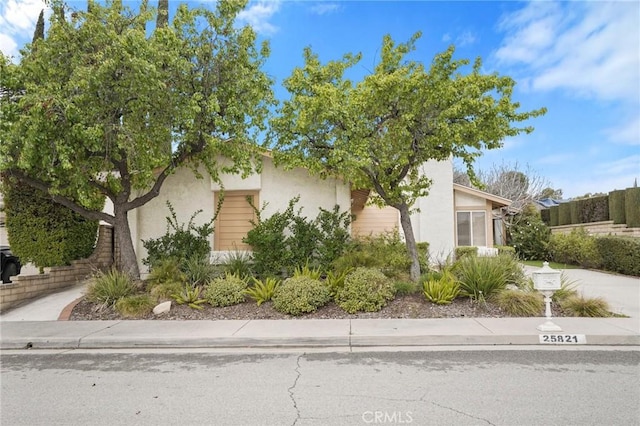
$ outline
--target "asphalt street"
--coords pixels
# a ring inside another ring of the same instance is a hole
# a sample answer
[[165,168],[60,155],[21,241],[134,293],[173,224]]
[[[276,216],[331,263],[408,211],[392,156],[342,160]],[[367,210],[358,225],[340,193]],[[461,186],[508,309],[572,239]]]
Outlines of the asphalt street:
[[491,351],[470,350],[413,352],[303,353],[222,354],[198,351],[161,352],[35,351],[7,352],[2,357],[0,423],[6,425],[350,425],[385,424],[442,425],[640,425],[640,387],[638,383],[640,352],[632,350],[595,350],[515,350]]

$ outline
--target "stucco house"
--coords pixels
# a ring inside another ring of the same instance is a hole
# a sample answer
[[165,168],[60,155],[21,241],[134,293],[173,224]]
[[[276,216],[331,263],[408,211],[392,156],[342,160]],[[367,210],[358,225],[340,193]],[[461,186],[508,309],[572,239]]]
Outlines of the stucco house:
[[[369,235],[401,228],[398,211],[390,207],[382,208],[366,204],[370,191],[352,191],[349,183],[335,178],[319,179],[301,168],[288,170],[275,167],[272,158],[264,155],[261,173],[255,173],[244,179],[237,175],[223,175],[224,201],[215,225],[215,231],[210,241],[213,257],[234,250],[250,250],[241,240],[250,229],[254,213],[246,198],[250,196],[256,206],[266,205],[263,212],[264,218],[285,209],[292,198],[301,197],[297,205],[302,208],[302,214],[313,219],[321,208],[331,209],[337,204],[341,211],[350,211],[355,217],[351,229],[352,235]],[[495,233],[493,210],[510,205],[509,200],[453,183],[453,169],[451,161],[431,161],[424,164],[422,172],[431,178],[433,182],[428,196],[418,199],[411,219],[417,242],[428,242],[431,257],[442,258],[450,255],[458,245],[493,246]],[[160,237],[166,232],[167,200],[171,202],[180,223],[187,222],[195,211],[203,210],[195,219],[197,225],[210,221],[214,214],[221,188],[204,169],[200,171],[204,178],[198,180],[189,168],[181,168],[166,180],[159,196],[140,208],[130,212],[129,218],[132,236],[141,271],[147,271],[141,260],[148,256],[141,240]]]

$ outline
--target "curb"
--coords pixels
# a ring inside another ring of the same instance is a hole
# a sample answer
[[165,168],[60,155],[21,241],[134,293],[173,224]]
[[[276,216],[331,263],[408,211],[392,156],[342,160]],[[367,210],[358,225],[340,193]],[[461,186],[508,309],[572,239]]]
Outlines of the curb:
[[73,301],[63,308],[57,320],[60,321],[67,321],[69,320],[73,310],[78,303],[83,300],[84,297],[80,297]]

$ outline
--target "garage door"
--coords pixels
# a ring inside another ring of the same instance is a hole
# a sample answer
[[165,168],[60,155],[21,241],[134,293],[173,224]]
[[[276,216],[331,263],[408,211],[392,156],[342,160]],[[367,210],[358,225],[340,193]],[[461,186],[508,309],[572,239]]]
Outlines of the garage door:
[[[253,226],[250,221],[255,220],[255,212],[247,200],[247,196],[252,197],[252,203],[259,208],[258,191],[229,191],[224,194],[223,205],[216,221],[214,236],[214,250],[248,250],[251,248],[242,242],[242,240]],[[215,204],[217,207],[218,199],[218,193],[216,193],[214,199]]]

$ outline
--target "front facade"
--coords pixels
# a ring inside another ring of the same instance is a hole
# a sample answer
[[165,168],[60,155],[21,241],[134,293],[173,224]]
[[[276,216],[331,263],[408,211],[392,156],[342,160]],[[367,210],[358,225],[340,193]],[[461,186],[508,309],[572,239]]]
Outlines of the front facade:
[[[215,224],[215,231],[210,241],[214,257],[231,251],[250,249],[242,241],[256,219],[255,211],[251,204],[261,209],[264,218],[286,209],[292,198],[299,197],[296,208],[302,208],[302,214],[312,219],[318,214],[320,207],[331,210],[337,204],[341,211],[350,211],[354,218],[351,228],[352,235],[361,236],[397,230],[401,232],[398,211],[390,207],[380,208],[366,203],[371,191],[352,191],[349,184],[339,179],[328,178],[323,180],[311,175],[304,169],[285,170],[276,168],[271,158],[265,155],[261,173],[255,173],[244,179],[237,175],[223,175],[224,200]],[[417,242],[428,242],[430,254],[434,259],[443,259],[450,255],[458,245],[493,246],[493,209],[508,205],[509,201],[477,190],[453,184],[453,169],[450,161],[431,161],[424,164],[422,173],[433,180],[428,196],[419,198],[412,210],[412,225]],[[130,227],[141,271],[147,270],[141,261],[148,255],[141,241],[165,235],[169,211],[165,203],[169,200],[174,209],[179,223],[186,223],[197,210],[203,211],[193,219],[196,226],[212,221],[221,193],[221,187],[211,179],[205,170],[200,170],[203,179],[196,179],[189,168],[180,168],[166,180],[158,197],[129,214]]]

